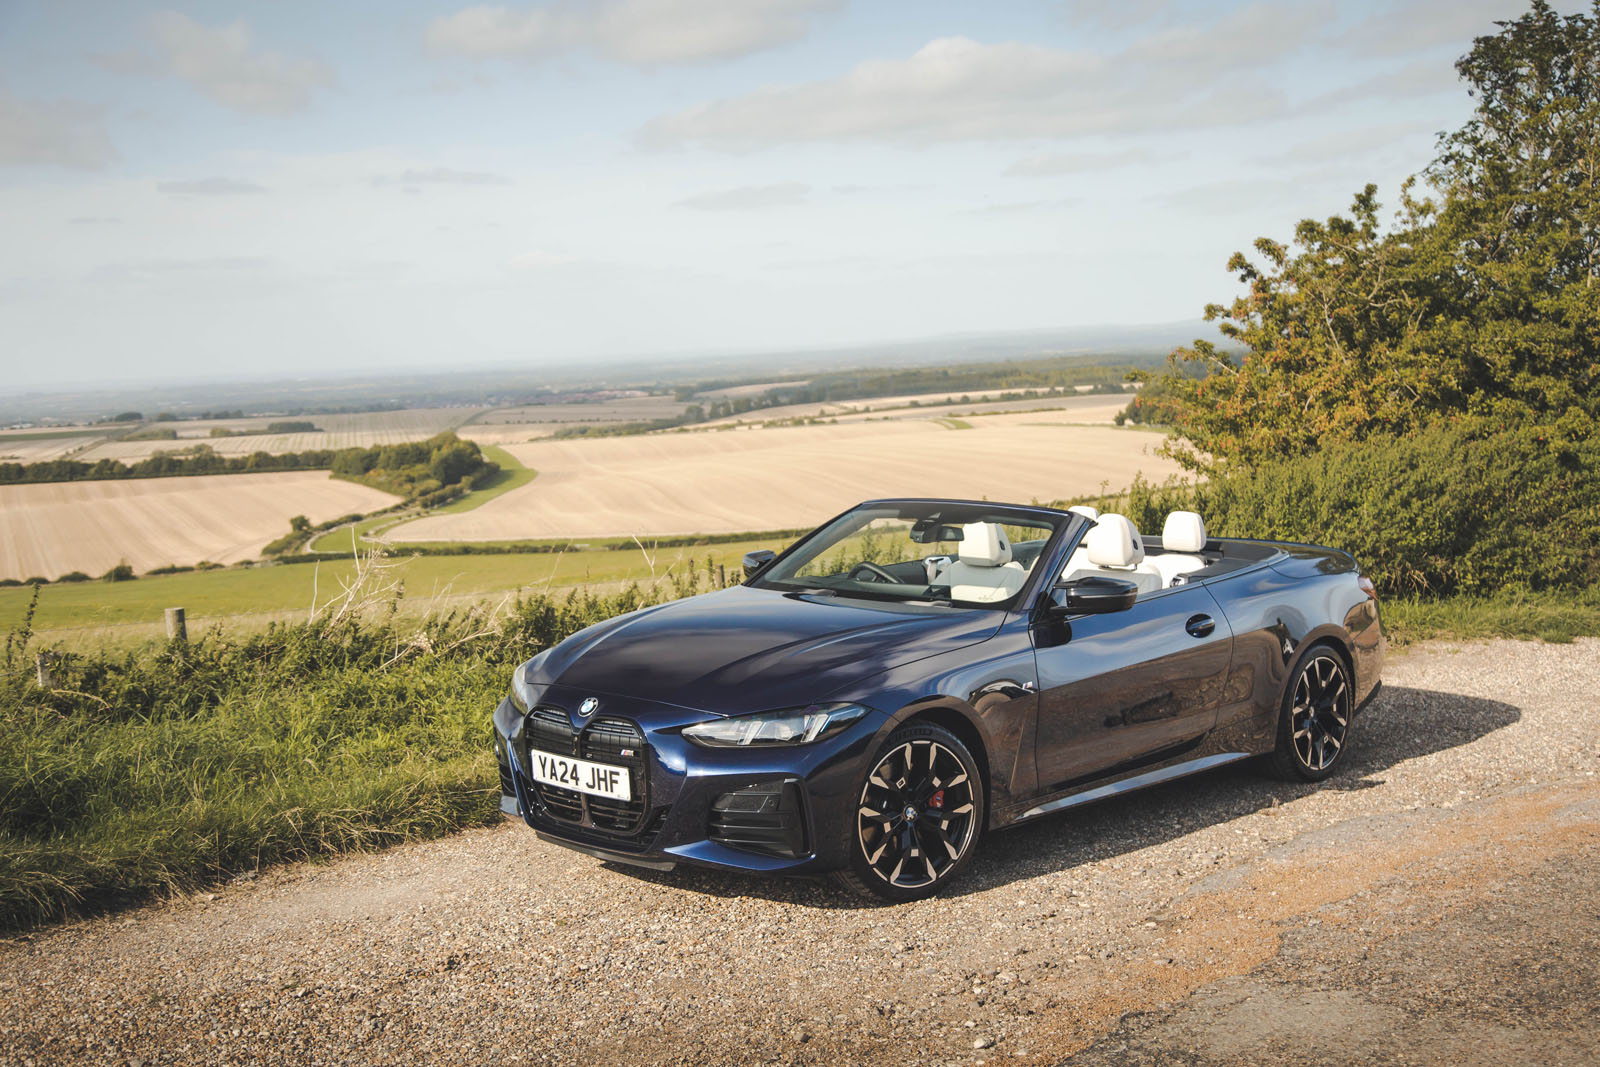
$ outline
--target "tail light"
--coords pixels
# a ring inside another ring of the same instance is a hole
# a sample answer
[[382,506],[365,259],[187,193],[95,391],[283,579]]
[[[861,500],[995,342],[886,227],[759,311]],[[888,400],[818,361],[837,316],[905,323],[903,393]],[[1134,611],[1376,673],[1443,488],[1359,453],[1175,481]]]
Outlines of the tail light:
[[1358,587],[1364,592],[1369,599],[1377,600],[1377,595],[1374,583],[1366,575],[1358,575],[1357,580]]

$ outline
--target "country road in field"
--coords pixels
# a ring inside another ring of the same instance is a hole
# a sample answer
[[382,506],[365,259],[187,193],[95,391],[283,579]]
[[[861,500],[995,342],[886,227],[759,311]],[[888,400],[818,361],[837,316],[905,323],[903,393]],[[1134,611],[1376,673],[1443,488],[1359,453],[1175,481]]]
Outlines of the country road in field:
[[897,420],[545,441],[503,447],[540,474],[532,483],[467,512],[427,517],[392,528],[385,535],[396,542],[721,533],[808,527],[869,497],[930,496],[1021,502],[1055,500],[1127,487],[1137,472],[1158,483],[1180,469],[1156,453],[1163,439],[1157,433],[1069,423],[1059,411],[961,420]]
[[0,941],[0,1061],[9,1064],[609,1064],[1118,1064],[1595,1063],[1600,1051],[1600,750],[1594,725],[1600,691],[1600,639],[1561,646],[1506,641],[1425,645],[1390,660],[1385,693],[1356,724],[1351,764],[1324,786],[1286,785],[1235,767],[994,836],[946,896],[912,905],[877,908],[820,882],[768,881],[710,873],[635,874],[541,842],[518,823],[333,863],[277,869],[199,895]]

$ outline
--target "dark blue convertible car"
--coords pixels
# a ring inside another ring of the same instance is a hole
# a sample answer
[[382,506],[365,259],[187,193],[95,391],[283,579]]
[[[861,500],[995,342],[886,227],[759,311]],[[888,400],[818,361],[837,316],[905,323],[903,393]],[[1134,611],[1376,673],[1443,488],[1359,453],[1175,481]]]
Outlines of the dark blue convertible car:
[[1340,767],[1357,713],[1376,694],[1385,646],[1373,587],[1345,552],[1307,545],[1211,538],[1194,512],[1171,513],[1160,538],[1144,537],[1121,515],[968,501],[873,500],[838,516],[780,553],[750,553],[743,585],[629,613],[586,629],[521,665],[493,718],[504,811],[524,819],[541,837],[606,860],[664,869],[683,863],[771,874],[833,872],[855,890],[899,901],[927,897],[960,874],[985,832],[1252,756],[1290,778],[1316,782]]

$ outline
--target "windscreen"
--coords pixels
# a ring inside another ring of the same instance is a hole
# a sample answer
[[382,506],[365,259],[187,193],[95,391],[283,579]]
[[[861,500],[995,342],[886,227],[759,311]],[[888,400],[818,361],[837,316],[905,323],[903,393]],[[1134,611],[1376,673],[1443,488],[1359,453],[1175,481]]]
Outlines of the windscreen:
[[814,534],[801,548],[777,563],[753,584],[761,587],[819,592],[842,596],[998,608],[1008,607],[1015,601],[1051,535],[1065,518],[1031,516],[975,505],[925,504],[864,507],[848,513]]

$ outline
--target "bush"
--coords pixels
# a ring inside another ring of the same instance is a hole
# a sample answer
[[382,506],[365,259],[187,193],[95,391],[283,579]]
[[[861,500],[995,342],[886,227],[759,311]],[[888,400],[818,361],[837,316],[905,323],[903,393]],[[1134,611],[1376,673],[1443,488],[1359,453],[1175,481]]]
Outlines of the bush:
[[1488,595],[1508,587],[1531,590],[1586,588],[1600,580],[1600,478],[1600,438],[1574,436],[1556,439],[1534,428],[1437,427],[1408,437],[1375,436],[1361,442],[1335,444],[1311,455],[1267,462],[1250,469],[1227,472],[1208,482],[1154,487],[1140,481],[1130,492],[1125,511],[1142,532],[1158,532],[1167,511],[1180,507],[1199,511],[1214,535],[1323,543],[1350,551],[1386,595]]
[[696,592],[697,578],[668,587],[607,595],[533,596],[491,616],[484,608],[412,621],[384,610],[234,634],[212,629],[187,643],[163,642],[138,649],[54,653],[55,689],[36,687],[27,635],[11,634],[0,662],[0,929],[215,880],[276,861],[371,848],[499,821],[497,785],[486,719],[508,687],[510,667],[583,627],[669,596]]
[[106,582],[119,582],[133,580],[137,578],[131,565],[125,562],[121,562],[106,572],[101,578]]
[[74,583],[85,582],[91,580],[91,576],[81,571],[76,570],[59,576],[56,580],[59,583]]

